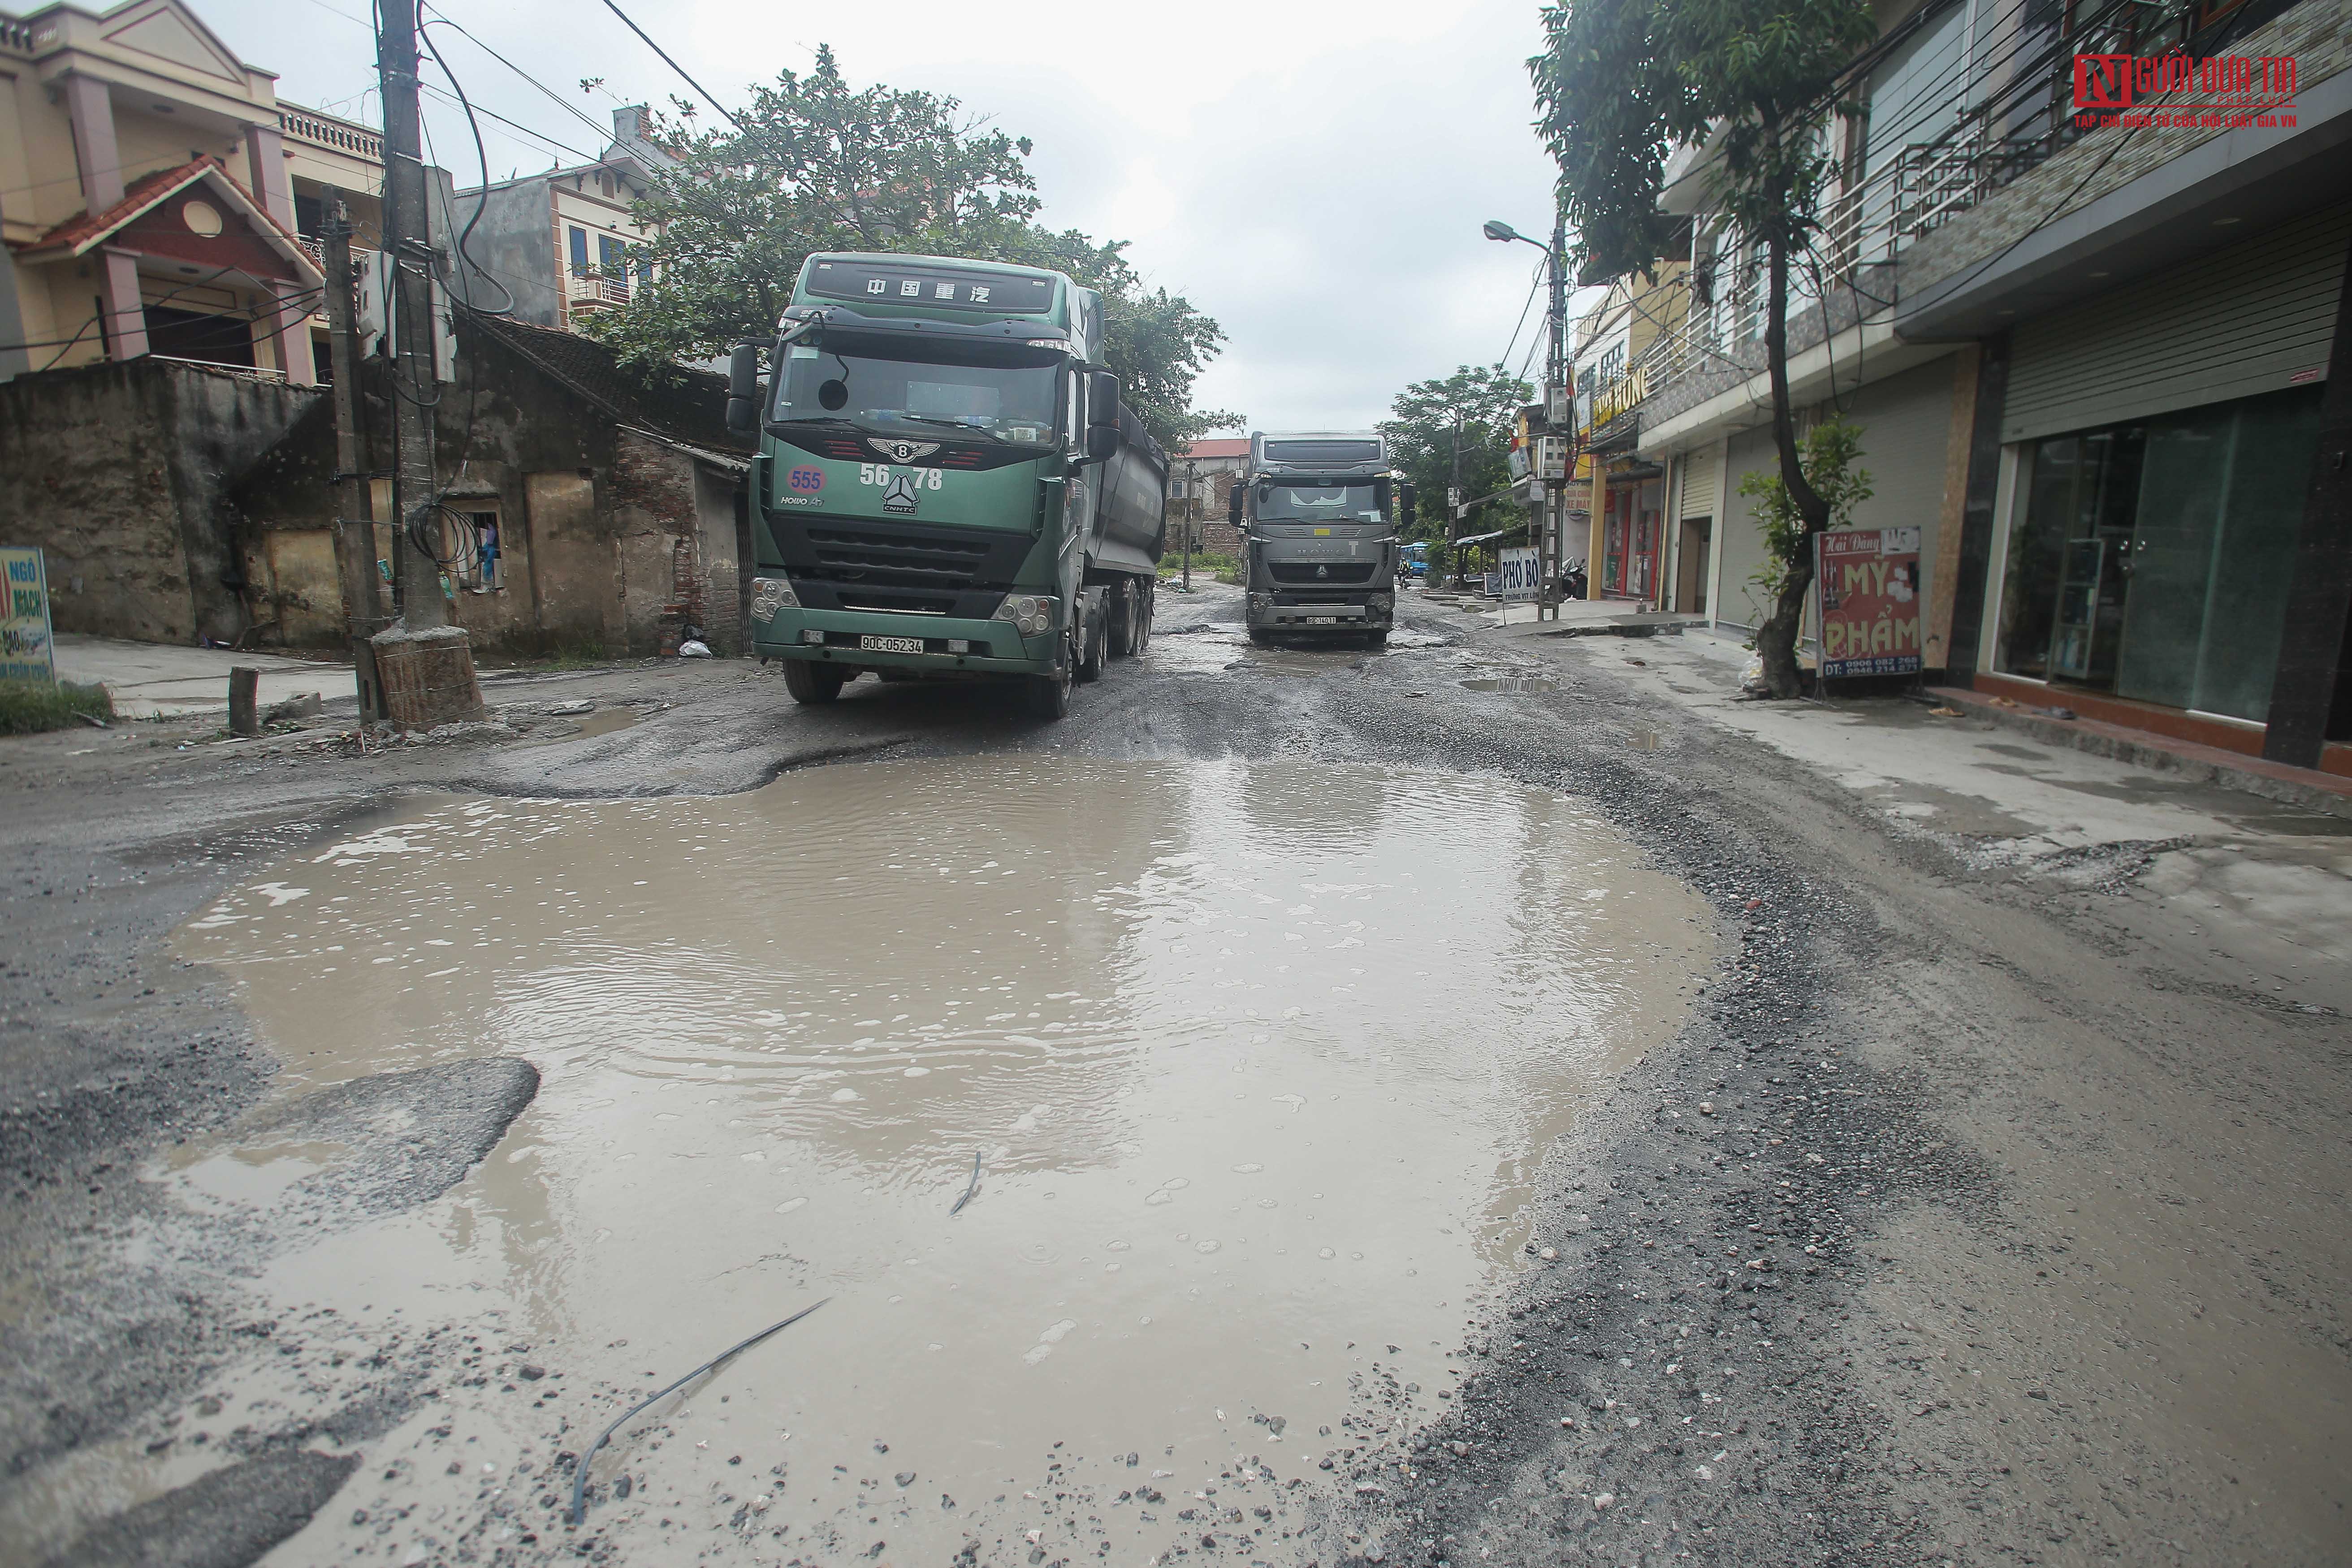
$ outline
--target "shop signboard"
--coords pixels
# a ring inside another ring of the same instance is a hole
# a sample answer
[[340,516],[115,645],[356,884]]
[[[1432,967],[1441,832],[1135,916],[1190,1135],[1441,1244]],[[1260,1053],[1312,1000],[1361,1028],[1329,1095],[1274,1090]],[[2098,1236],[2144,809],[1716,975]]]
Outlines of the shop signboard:
[[1827,531],[1816,537],[1816,584],[1820,597],[1822,640],[1820,673],[1829,679],[1920,673],[1922,669],[1918,528]]
[[0,679],[55,682],[51,621],[43,553],[38,548],[0,548],[0,576],[5,576],[6,601],[0,608]]
[[1498,574],[1500,596],[1507,603],[1531,601],[1538,595],[1540,585],[1539,551],[1532,547],[1512,547],[1500,550],[1500,570]]

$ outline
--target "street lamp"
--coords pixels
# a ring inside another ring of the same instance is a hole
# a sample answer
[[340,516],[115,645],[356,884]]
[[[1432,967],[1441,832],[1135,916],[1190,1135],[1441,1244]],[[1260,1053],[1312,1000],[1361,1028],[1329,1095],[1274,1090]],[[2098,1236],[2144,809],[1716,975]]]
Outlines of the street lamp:
[[[1567,382],[1565,335],[1564,219],[1556,216],[1553,237],[1549,246],[1524,235],[1500,220],[1487,220],[1481,227],[1486,239],[1499,242],[1522,241],[1543,250],[1547,260],[1549,304],[1548,311],[1549,341],[1543,404],[1548,423],[1552,420]],[[1559,479],[1545,479],[1552,518],[1546,532],[1554,557],[1564,556],[1565,515],[1563,511],[1565,476]],[[1546,564],[1540,605],[1554,605],[1553,593],[1559,560]],[[1555,435],[1569,435],[1569,429],[1559,429]]]

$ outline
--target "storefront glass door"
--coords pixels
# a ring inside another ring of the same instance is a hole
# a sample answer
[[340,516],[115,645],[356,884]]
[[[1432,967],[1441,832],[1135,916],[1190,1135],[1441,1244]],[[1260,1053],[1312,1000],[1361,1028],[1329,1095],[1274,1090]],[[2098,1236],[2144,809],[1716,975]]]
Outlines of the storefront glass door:
[[2319,390],[2315,387],[2186,411],[2136,425],[2043,440],[2033,450],[2004,583],[2000,669],[2161,704],[2260,721],[2266,715],[2305,485],[2317,437]]

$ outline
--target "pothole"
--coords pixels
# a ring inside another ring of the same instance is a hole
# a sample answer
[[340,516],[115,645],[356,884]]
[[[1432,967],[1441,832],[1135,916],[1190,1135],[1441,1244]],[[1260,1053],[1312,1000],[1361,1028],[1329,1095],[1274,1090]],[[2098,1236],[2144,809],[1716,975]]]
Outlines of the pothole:
[[633,710],[623,708],[610,708],[594,712],[578,720],[582,737],[594,737],[626,729],[637,723],[640,716]]
[[[497,1055],[528,1059],[541,1087],[484,1163],[423,1207],[292,1246],[261,1281],[289,1310],[404,1311],[406,1321],[530,1324],[530,1358],[562,1376],[516,1394],[451,1379],[431,1414],[391,1434],[301,1538],[323,1555],[354,1509],[436,1510],[453,1537],[488,1505],[462,1435],[494,1426],[543,1465],[672,1376],[821,1297],[829,1306],[625,1429],[596,1464],[594,1526],[626,1556],[735,1522],[743,1558],[835,1560],[887,1539],[891,1561],[947,1561],[965,1543],[1097,1519],[1123,1562],[1200,1542],[1193,1497],[1254,1454],[1275,1478],[1250,1497],[1280,1508],[1294,1479],[1310,1484],[1375,1362],[1431,1414],[1465,1325],[1521,1266],[1537,1162],[1608,1079],[1674,1029],[1714,954],[1709,912],[1580,802],[1497,778],[1307,764],[1090,763],[1007,757],[820,767],[735,797],[585,802],[421,798],[263,875],[183,928],[178,950],[234,974],[293,1096],[364,1076]],[[321,1144],[238,1149],[189,1150],[202,1207],[253,1204],[354,1153]]]

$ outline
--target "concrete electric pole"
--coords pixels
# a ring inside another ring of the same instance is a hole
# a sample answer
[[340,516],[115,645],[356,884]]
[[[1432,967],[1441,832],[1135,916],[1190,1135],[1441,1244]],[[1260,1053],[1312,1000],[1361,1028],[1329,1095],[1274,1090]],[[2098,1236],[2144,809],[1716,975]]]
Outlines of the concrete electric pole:
[[445,538],[435,464],[436,413],[441,387],[436,376],[432,283],[441,259],[432,243],[420,126],[416,0],[379,0],[379,73],[384,116],[385,213],[383,244],[389,257],[395,356],[392,384],[396,447],[394,531],[404,548],[396,550],[402,621],[373,639],[388,716],[404,730],[481,719],[484,712],[466,631],[452,623],[442,584],[438,544]]
[[347,627],[354,660],[361,722],[365,725],[385,718],[371,638],[384,627],[372,506],[371,483],[359,427],[359,355],[348,210],[338,190],[325,190],[321,232],[336,434],[336,485],[339,494],[336,545],[348,616]]

